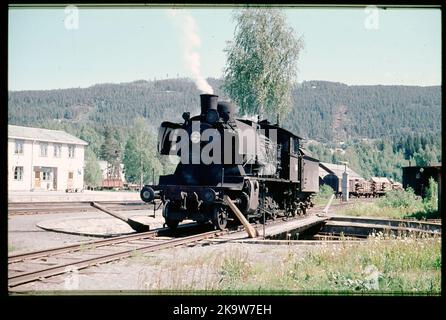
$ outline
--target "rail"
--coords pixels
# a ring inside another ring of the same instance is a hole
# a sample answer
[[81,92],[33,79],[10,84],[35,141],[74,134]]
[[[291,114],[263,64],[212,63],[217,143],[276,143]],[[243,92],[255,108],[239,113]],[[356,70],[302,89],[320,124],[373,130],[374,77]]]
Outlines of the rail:
[[[112,249],[118,248],[118,252],[107,253],[86,259],[82,257],[76,261],[58,264],[37,270],[17,272],[15,272],[14,264],[33,260],[47,256],[69,252],[78,251],[87,246],[85,243],[83,244],[54,249],[44,250],[37,252],[14,256],[8,258],[9,271],[8,274],[8,287],[13,287],[45,278],[58,275],[63,274],[74,269],[79,270],[87,267],[130,257],[137,252],[146,253],[173,247],[192,243],[218,236],[228,231],[211,231],[189,236],[165,240],[160,243],[146,242],[153,239],[157,231],[154,230],[146,233],[105,240],[90,242],[88,245],[92,248],[108,246]],[[134,247],[130,249],[119,250],[118,244],[130,244]]]

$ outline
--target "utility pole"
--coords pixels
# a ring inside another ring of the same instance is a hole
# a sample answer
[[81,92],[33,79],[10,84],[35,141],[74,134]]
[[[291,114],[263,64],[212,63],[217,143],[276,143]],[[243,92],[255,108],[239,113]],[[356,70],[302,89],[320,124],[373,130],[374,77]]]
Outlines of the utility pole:
[[140,189],[142,189],[143,185],[143,165],[142,156],[140,152]]
[[140,152],[140,190],[142,190],[143,184],[143,162],[142,157],[143,152],[142,143],[142,138],[141,136],[139,140]]

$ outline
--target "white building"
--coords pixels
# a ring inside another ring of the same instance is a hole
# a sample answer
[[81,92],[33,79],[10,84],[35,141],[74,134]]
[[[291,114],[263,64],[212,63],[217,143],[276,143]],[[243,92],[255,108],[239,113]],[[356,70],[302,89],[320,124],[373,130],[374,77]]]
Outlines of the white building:
[[78,138],[63,131],[8,125],[8,190],[14,191],[55,190],[82,190],[84,177],[84,148],[88,143]]
[[[102,173],[102,179],[104,180],[108,178],[109,163],[108,162],[103,160],[100,160],[98,161],[100,169]],[[124,183],[126,182],[125,177],[124,170],[124,166],[121,162],[120,167],[120,173],[121,179],[123,182]]]

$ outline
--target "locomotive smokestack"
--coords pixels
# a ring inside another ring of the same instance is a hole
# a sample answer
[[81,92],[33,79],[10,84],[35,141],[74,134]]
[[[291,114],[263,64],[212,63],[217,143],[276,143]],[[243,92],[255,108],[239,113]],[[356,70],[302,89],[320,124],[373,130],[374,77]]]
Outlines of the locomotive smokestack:
[[209,109],[213,109],[217,110],[218,101],[218,97],[217,95],[209,94],[202,94],[200,95],[201,101],[201,113],[202,115],[206,115],[206,114]]

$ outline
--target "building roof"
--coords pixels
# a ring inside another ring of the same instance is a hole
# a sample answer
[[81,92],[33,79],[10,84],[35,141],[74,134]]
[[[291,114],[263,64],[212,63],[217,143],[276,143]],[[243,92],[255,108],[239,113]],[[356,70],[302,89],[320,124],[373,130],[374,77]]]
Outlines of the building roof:
[[372,182],[379,183],[390,183],[389,179],[385,177],[371,177]]
[[62,143],[74,144],[81,145],[89,145],[86,141],[80,139],[64,131],[58,130],[53,130],[38,128],[19,126],[12,125],[8,125],[8,138],[43,141]]
[[[334,174],[340,178],[342,178],[342,175],[345,170],[345,166],[340,164],[334,164],[322,162],[320,162],[319,171],[319,176],[323,178],[325,175],[330,174]],[[363,178],[357,173],[347,166],[346,169],[349,179],[358,179],[362,180]]]
[[437,168],[441,168],[442,166],[442,162],[436,162],[438,163],[434,163],[430,165],[424,166],[405,166],[401,168],[432,168],[430,167]]

